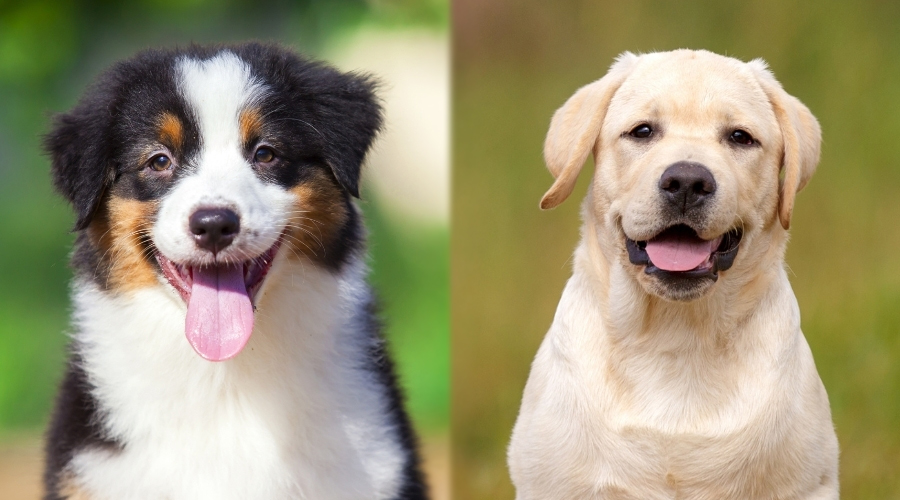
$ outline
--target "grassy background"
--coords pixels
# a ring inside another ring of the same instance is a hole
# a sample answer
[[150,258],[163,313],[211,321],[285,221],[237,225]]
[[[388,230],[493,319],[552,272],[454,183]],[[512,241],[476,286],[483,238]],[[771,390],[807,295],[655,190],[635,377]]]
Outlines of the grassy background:
[[[0,1],[0,240],[0,437],[39,433],[46,421],[63,365],[68,312],[67,283],[71,274],[66,261],[73,237],[68,231],[73,221],[68,206],[51,191],[48,159],[40,154],[40,135],[46,131],[51,113],[69,109],[90,81],[106,66],[142,48],[199,42],[225,42],[251,39],[276,40],[313,55],[327,53],[330,47],[359,28],[392,29],[420,28],[445,34],[448,16],[446,0],[388,0],[375,3],[355,0],[253,2],[248,0],[146,0],[124,3],[109,1]],[[371,229],[372,280],[381,294],[388,333],[415,422],[426,432],[444,432],[448,418],[448,229],[445,224],[424,225],[384,213],[372,191],[364,185],[362,205]]]
[[542,163],[541,148],[551,115],[577,88],[602,76],[616,55],[625,50],[640,52],[681,48],[704,48],[745,60],[763,56],[789,93],[799,97],[821,121],[824,138],[822,159],[817,173],[798,199],[787,258],[791,280],[802,310],[802,326],[829,394],[841,448],[842,497],[856,499],[900,498],[900,260],[896,249],[900,243],[898,190],[900,179],[900,4],[882,1],[838,2],[761,1],[623,2],[606,1],[456,0],[452,3],[454,63],[453,128],[453,175],[454,197],[451,250],[453,487],[456,499],[512,499],[504,455],[531,360],[551,320],[570,267],[569,258],[578,238],[578,208],[590,175],[585,174],[571,199],[553,212],[539,212],[537,203],[552,180]]

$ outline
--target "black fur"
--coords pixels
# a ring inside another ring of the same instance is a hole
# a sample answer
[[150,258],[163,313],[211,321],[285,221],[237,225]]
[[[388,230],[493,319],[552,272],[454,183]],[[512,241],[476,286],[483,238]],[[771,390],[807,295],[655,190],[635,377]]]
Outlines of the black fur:
[[57,398],[55,410],[46,437],[46,466],[44,476],[44,481],[46,488],[45,500],[63,500],[59,495],[60,473],[73,457],[76,450],[94,447],[118,449],[120,445],[105,436],[100,424],[101,419],[99,406],[91,394],[91,387],[83,370],[80,357],[73,353],[70,357],[67,369]]
[[147,200],[157,197],[165,191],[159,186],[142,186],[122,177],[125,173],[137,170],[135,149],[143,145],[156,134],[151,131],[161,109],[174,112],[188,124],[195,140],[198,134],[175,87],[174,69],[171,55],[158,51],[146,51],[130,60],[118,63],[102,74],[71,111],[55,116],[51,132],[44,137],[44,146],[52,159],[52,176],[55,187],[72,205],[76,213],[75,231],[87,228],[109,189],[116,183],[119,191],[136,199]]
[[[124,171],[135,168],[123,145],[135,146],[134,139],[154,125],[151,121],[160,109],[171,110],[192,127],[189,139],[198,137],[196,126],[175,88],[173,70],[175,59],[185,55],[202,59],[212,57],[223,50],[231,50],[251,66],[255,74],[264,76],[266,84],[275,88],[264,108],[272,111],[268,121],[293,134],[287,136],[303,155],[293,158],[302,162],[322,162],[328,166],[339,183],[348,193],[358,198],[361,167],[365,155],[382,125],[381,107],[375,95],[376,83],[370,76],[342,73],[323,63],[305,59],[276,45],[252,43],[238,46],[190,47],[184,50],[146,51],[129,60],[117,64],[103,74],[72,111],[55,117],[51,132],[44,138],[45,149],[51,154],[54,185],[72,204],[77,214],[76,231],[87,227],[105,191]],[[281,182],[289,185],[297,179],[290,176],[298,170],[288,169]],[[135,198],[144,199],[160,194],[135,190]],[[199,145],[194,141],[190,150],[175,152],[187,159]]]
[[90,222],[106,190],[114,179],[116,171],[115,165],[111,163],[113,155],[109,149],[113,144],[105,139],[109,134],[111,123],[104,115],[105,110],[114,106],[116,101],[114,89],[100,83],[88,95],[71,113],[58,116],[54,121],[53,132],[45,138],[45,148],[51,153],[53,180],[56,189],[70,201],[76,213],[75,230],[85,229]]
[[[362,252],[365,237],[361,219],[350,198],[358,196],[362,161],[382,125],[381,108],[375,95],[376,83],[368,76],[341,73],[325,64],[308,60],[276,45],[253,43],[235,46],[193,46],[183,49],[146,51],[105,71],[71,111],[57,116],[43,142],[52,159],[52,176],[55,187],[72,205],[76,215],[75,229],[78,233],[71,263],[80,276],[109,291],[108,269],[113,252],[104,252],[87,229],[95,222],[111,223],[104,205],[111,195],[142,201],[161,199],[180,178],[195,170],[202,140],[196,120],[177,88],[175,69],[177,59],[185,55],[198,59],[209,59],[225,49],[235,53],[270,90],[259,105],[264,115],[262,137],[249,140],[243,153],[251,159],[260,140],[278,150],[278,168],[257,170],[259,178],[289,188],[309,178],[315,170],[328,172],[343,189],[340,202],[346,206],[347,219],[317,263],[336,273],[349,261]],[[121,445],[104,437],[101,424],[103,418],[77,354],[71,355],[47,438],[45,483],[48,500],[57,500],[60,476],[77,450],[97,446],[117,448]],[[407,455],[402,488],[396,500],[427,499],[415,435],[404,409],[393,366],[387,354],[374,306],[358,312],[357,323],[372,336],[367,367],[387,390],[390,415]],[[184,127],[180,145],[166,144],[178,166],[168,178],[144,176],[147,148],[158,144],[159,117],[165,112],[175,115]],[[151,251],[145,254],[150,264],[158,268]]]
[[373,337],[370,346],[368,360],[371,364],[367,368],[373,372],[384,387],[388,389],[388,400],[390,404],[388,411],[398,431],[401,444],[408,452],[404,472],[403,485],[395,500],[423,500],[428,498],[423,474],[421,470],[421,461],[417,452],[418,442],[410,421],[404,409],[404,399],[396,376],[393,362],[389,356],[385,342],[380,333],[383,329],[378,314],[378,305],[374,296],[370,296],[370,301],[357,320],[362,330],[372,333]]
[[370,76],[342,73],[322,63],[304,60],[292,52],[274,49],[272,45],[248,44],[232,49],[236,54],[251,65],[255,73],[267,75],[267,81],[278,90],[272,93],[274,102],[268,103],[267,108],[283,110],[271,116],[273,122],[281,122],[303,134],[310,143],[314,144],[340,184],[348,193],[358,198],[361,165],[365,155],[382,125],[381,107],[375,95],[376,83]]
[[[145,201],[161,198],[179,178],[192,172],[202,143],[196,121],[178,91],[174,67],[177,59],[185,55],[200,59],[210,58],[227,49],[246,62],[271,90],[260,105],[265,115],[265,136],[279,151],[279,168],[257,171],[261,178],[290,188],[308,177],[311,169],[326,169],[349,195],[358,197],[362,161],[382,125],[381,108],[375,95],[376,82],[369,76],[342,73],[323,63],[309,60],[276,45],[252,43],[237,46],[193,46],[180,50],[148,50],[115,65],[104,73],[70,112],[56,116],[50,133],[45,136],[44,145],[52,159],[53,182],[57,189],[72,205],[76,213],[75,231],[87,229],[108,194]],[[173,113],[186,127],[181,148],[170,147],[179,167],[170,179],[148,178],[139,174],[143,167],[142,149],[156,142],[157,120],[163,112]],[[350,216],[330,247],[322,251],[319,259],[324,266],[336,272],[362,248],[364,235],[361,222],[348,198],[343,201]],[[103,276],[105,252],[92,246],[88,238],[78,238],[74,263],[78,273],[97,279]],[[245,144],[245,154],[251,159],[257,144]],[[151,266],[157,265],[148,251],[147,258]],[[105,279],[97,283],[106,288]]]

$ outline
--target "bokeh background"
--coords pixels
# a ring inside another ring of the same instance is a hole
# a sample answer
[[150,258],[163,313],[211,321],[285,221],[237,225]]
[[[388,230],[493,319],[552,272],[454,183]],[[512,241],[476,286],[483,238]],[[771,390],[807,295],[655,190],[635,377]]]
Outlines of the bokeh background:
[[69,109],[91,80],[108,65],[143,48],[213,42],[236,42],[251,39],[282,42],[315,57],[331,61],[339,68],[373,73],[382,80],[381,96],[386,107],[386,128],[366,166],[361,202],[370,230],[372,281],[382,297],[389,341],[408,397],[408,406],[425,444],[427,468],[438,499],[448,497],[448,371],[449,359],[448,250],[448,175],[449,53],[447,0],[272,0],[139,0],[130,2],[57,0],[0,0],[0,499],[38,498],[41,435],[63,367],[69,309],[67,284],[71,274],[67,264],[73,219],[68,206],[50,190],[49,160],[40,153],[40,137],[47,129],[51,114]]
[[[369,163],[362,204],[371,232],[373,280],[384,298],[388,332],[416,424],[423,433],[433,483],[448,471],[448,320],[452,322],[452,438],[454,498],[478,500],[513,498],[503,457],[531,360],[551,320],[570,267],[569,258],[578,238],[578,206],[590,174],[584,174],[572,198],[553,212],[540,212],[536,204],[552,179],[542,164],[541,147],[551,114],[580,86],[601,77],[619,52],[704,48],[743,59],[764,57],[787,90],[808,105],[823,125],[823,162],[797,202],[787,259],[806,334],[830,397],[841,448],[842,498],[900,499],[900,256],[900,201],[900,4],[884,1],[833,2],[697,0],[690,2],[578,0],[304,0],[138,0],[133,2],[57,0],[0,0],[0,498],[36,498],[40,435],[62,367],[68,311],[67,289],[71,215],[67,206],[51,192],[47,160],[38,150],[51,113],[69,109],[91,79],[110,63],[144,47],[215,41],[276,40],[336,63],[340,68],[367,70],[383,76],[388,128]],[[448,34],[452,41],[452,149],[447,151]],[[452,243],[448,233],[447,164],[453,156]],[[448,318],[448,245],[452,270],[449,288],[454,313]]]
[[745,60],[763,57],[789,93],[799,97],[820,120],[825,138],[818,173],[798,198],[787,257],[791,280],[802,310],[802,326],[829,394],[841,449],[842,499],[900,499],[900,254],[900,36],[900,3],[884,1],[831,2],[698,0],[689,2],[633,1],[454,0],[452,4],[453,90],[452,112],[453,196],[451,262],[453,492],[460,499],[512,499],[504,455],[531,360],[552,319],[562,288],[571,271],[570,255],[578,240],[579,206],[591,174],[584,173],[574,196],[552,212],[540,212],[537,204],[552,179],[542,163],[541,148],[551,115],[577,88],[602,76],[619,52],[703,48]]

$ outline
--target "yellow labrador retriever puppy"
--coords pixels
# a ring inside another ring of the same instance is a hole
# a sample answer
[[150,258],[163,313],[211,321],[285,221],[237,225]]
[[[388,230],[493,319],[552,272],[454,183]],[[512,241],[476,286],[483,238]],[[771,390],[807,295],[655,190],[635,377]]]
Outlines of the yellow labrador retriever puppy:
[[805,105],[784,91],[762,61],[743,62],[704,51],[683,51],[620,56],[605,77],[580,89],[554,114],[545,145],[545,160],[556,181],[540,202],[543,209],[555,207],[567,198],[587,157],[593,151],[596,172],[582,209],[582,239],[575,252],[573,275],[566,286],[551,327],[534,360],[509,450],[509,465],[518,500],[535,499],[838,499],[837,443],[826,393],[800,326],[800,314],[783,263],[794,199],[816,169],[820,146],[820,126]]

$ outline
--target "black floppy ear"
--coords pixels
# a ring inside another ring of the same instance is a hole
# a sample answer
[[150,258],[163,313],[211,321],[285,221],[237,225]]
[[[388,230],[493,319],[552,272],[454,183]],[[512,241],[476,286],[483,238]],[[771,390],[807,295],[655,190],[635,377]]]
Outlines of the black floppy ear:
[[54,118],[51,130],[44,138],[44,148],[50,154],[52,161],[52,174],[54,186],[71,204],[76,214],[75,231],[85,229],[89,224],[101,201],[106,190],[114,179],[115,171],[109,146],[108,122],[112,104],[100,95],[90,95],[70,112],[58,115]]
[[369,76],[353,74],[344,74],[334,71],[334,80],[320,96],[319,105],[319,127],[324,139],[324,155],[337,180],[346,191],[359,199],[359,185],[362,163],[376,135],[381,129],[383,123],[382,110],[375,93],[377,82]]

